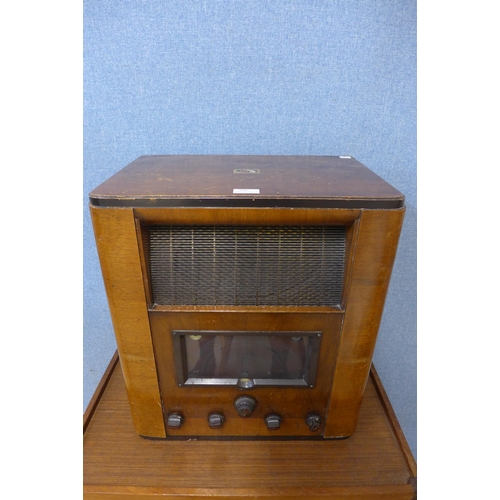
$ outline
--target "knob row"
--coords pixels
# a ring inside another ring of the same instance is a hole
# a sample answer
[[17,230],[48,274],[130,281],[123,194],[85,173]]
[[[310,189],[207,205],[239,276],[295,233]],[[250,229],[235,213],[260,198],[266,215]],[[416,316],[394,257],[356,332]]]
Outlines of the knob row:
[[[225,418],[223,414],[218,412],[213,412],[208,415],[208,424],[211,429],[217,429],[222,428]],[[321,417],[317,414],[311,413],[306,416],[305,421],[311,432],[315,432],[320,428],[322,421]],[[278,414],[271,414],[266,416],[264,420],[269,431],[280,429],[282,418]],[[181,427],[184,421],[184,417],[180,413],[175,412],[168,415],[167,426],[172,429],[177,429]]]

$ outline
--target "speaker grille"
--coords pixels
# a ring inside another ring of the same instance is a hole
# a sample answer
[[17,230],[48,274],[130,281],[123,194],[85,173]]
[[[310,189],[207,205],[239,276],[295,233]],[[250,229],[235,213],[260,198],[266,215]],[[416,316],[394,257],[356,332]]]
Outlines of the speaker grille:
[[153,300],[158,305],[217,305],[338,306],[341,302],[344,274],[346,232],[344,227],[306,226],[150,226],[149,231],[150,268]]

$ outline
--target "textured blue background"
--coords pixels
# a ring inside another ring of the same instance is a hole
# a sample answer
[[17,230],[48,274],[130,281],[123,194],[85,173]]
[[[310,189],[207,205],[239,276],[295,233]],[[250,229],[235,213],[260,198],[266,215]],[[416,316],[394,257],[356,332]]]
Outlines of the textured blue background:
[[84,11],[84,408],[89,400],[116,348],[87,208],[87,192],[141,154],[239,154],[352,155],[406,194],[407,213],[376,350],[374,361],[413,453],[416,457],[416,79],[416,0],[274,1],[177,1],[85,0]]

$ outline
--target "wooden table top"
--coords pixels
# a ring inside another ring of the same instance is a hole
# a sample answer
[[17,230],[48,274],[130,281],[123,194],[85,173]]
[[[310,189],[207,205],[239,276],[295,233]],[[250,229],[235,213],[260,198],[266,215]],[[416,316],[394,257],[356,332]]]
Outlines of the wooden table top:
[[386,498],[409,499],[416,498],[416,465],[379,380],[373,368],[367,386],[356,431],[350,438],[342,440],[250,440],[211,441],[207,440],[150,440],[139,437],[133,427],[120,365],[115,355],[84,417],[84,499],[89,500],[120,498],[134,499],[183,498],[193,500],[205,498],[243,499],[256,498],[322,499],[341,498]]

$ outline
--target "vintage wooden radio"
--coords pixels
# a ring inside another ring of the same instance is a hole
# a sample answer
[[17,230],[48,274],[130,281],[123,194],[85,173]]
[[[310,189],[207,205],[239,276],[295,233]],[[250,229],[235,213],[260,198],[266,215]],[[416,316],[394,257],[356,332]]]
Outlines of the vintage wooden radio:
[[218,437],[301,437],[344,438],[353,433],[367,379],[404,215],[404,196],[352,157],[246,156],[186,156],[141,156],[90,193],[90,206],[97,246],[134,425],[140,436],[157,438]]

